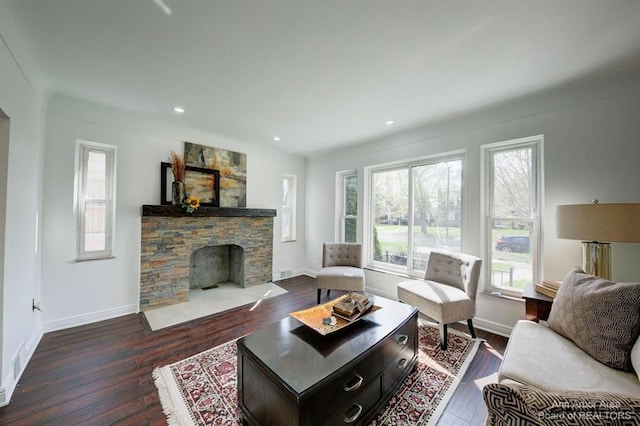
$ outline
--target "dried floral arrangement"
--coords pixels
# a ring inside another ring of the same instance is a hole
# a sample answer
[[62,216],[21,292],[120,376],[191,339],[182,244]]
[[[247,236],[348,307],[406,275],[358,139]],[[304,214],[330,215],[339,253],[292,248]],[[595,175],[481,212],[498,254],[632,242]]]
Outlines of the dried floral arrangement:
[[171,150],[169,157],[169,161],[171,165],[172,172],[174,177],[174,181],[179,182],[183,182],[185,174],[185,168],[186,164],[185,163],[184,157],[175,152],[176,151]]

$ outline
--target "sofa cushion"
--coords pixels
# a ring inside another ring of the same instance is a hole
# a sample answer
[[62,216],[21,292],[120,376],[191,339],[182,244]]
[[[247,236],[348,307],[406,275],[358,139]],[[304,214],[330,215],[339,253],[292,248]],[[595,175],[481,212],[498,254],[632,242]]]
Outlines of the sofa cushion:
[[566,275],[553,303],[548,321],[549,326],[558,333],[570,339],[578,346],[597,360],[611,367],[625,371],[633,371],[631,360],[631,350],[640,333],[640,282],[612,282],[586,273],[579,268],[574,268]]
[[640,381],[635,373],[613,369],[594,359],[568,339],[560,335],[544,324],[523,320],[517,322],[512,331],[498,375],[498,380],[502,382],[509,380],[534,386],[547,391],[556,391],[566,389],[589,391],[594,390],[621,393],[631,395],[640,395]]
[[494,426],[513,425],[556,425],[560,424],[583,425],[603,424],[612,425],[627,425],[640,423],[640,398],[606,392],[565,391],[555,392],[543,391],[532,386],[523,385],[489,384],[484,387],[483,396],[488,412],[486,424]]

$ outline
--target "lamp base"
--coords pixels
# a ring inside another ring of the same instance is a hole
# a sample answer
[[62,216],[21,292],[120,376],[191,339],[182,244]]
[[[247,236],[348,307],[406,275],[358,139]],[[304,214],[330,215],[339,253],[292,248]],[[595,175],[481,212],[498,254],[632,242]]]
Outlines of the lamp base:
[[610,243],[602,243],[593,241],[595,242],[582,242],[582,269],[587,273],[609,280],[611,279],[611,248]]

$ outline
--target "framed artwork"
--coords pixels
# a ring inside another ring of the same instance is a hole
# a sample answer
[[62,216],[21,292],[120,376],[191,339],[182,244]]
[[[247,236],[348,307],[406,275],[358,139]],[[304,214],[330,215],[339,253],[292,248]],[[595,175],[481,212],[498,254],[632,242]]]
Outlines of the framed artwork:
[[219,206],[226,207],[246,207],[247,156],[243,153],[198,144],[184,141],[184,156],[186,165],[217,170],[220,172],[220,201]]
[[[199,197],[201,206],[207,206],[220,207],[220,172],[217,170],[192,166],[186,166],[184,179],[185,193],[189,196]],[[171,183],[173,180],[173,175],[171,169],[171,164],[167,162],[161,162],[161,205],[172,205],[172,194]]]

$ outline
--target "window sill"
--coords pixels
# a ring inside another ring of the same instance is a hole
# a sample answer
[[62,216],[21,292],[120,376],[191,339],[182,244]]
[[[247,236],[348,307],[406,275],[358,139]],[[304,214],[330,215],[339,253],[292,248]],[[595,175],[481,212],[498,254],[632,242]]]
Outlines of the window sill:
[[77,258],[73,261],[76,263],[89,261],[104,260],[114,259],[117,257],[115,256],[105,256],[101,257],[83,258]]
[[511,295],[504,294],[498,291],[483,291],[485,292],[481,292],[481,294],[492,297],[501,298],[499,299],[507,300],[524,303],[525,301],[522,297]]

